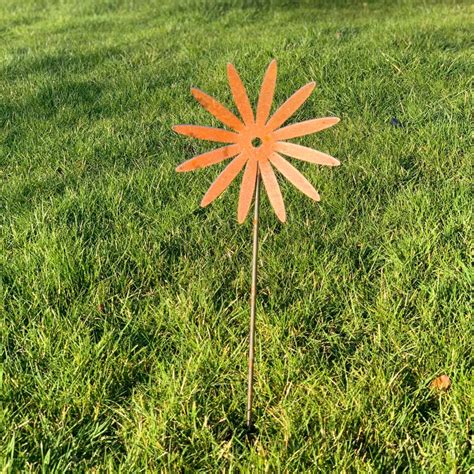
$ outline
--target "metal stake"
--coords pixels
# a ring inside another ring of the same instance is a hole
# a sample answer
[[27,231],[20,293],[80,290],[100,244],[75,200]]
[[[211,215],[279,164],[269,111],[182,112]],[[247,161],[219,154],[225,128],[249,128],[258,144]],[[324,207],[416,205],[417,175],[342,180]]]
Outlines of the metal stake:
[[249,337],[248,373],[248,385],[247,408],[247,414],[246,421],[247,429],[251,430],[253,424],[252,421],[253,384],[254,378],[254,352],[255,330],[256,299],[257,283],[257,268],[258,246],[259,212],[259,206],[260,184],[261,179],[259,171],[257,173],[255,191],[254,215],[253,224],[253,243],[252,266],[251,297],[250,295],[250,314]]

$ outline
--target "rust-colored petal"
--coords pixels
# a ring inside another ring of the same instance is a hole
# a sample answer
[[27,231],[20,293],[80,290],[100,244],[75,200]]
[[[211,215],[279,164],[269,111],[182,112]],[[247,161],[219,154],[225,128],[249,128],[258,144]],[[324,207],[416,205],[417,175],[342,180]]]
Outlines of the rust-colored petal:
[[233,65],[229,63],[227,66],[228,79],[229,83],[235,103],[238,109],[245,124],[248,125],[252,124],[254,122],[254,118],[253,113],[250,102],[247,95],[246,90],[237,71]]
[[231,128],[235,130],[241,130],[243,127],[243,123],[230,111],[223,105],[215,99],[204,92],[196,88],[191,89],[193,95],[198,102],[210,113],[224,124]]
[[336,117],[327,117],[323,118],[313,119],[286,126],[275,131],[273,135],[276,140],[285,140],[303,136],[324,130],[338,123],[340,119]]
[[242,224],[245,220],[248,214],[253,197],[255,188],[258,167],[256,159],[250,159],[247,163],[243,176],[239,195],[238,210],[238,222]]
[[302,192],[315,201],[319,201],[320,197],[318,193],[307,179],[292,165],[277,153],[273,153],[270,158],[270,161],[280,173],[284,176],[297,188]]
[[309,96],[313,90],[316,84],[315,82],[310,82],[298,90],[278,108],[276,112],[272,116],[267,123],[267,125],[270,129],[274,130],[282,125],[287,119],[291,117],[306,100]]
[[216,142],[229,143],[236,143],[238,140],[238,134],[236,133],[221,129],[211,127],[192,125],[177,125],[173,126],[173,130],[178,133],[184,135],[190,136],[194,138]]
[[245,154],[240,154],[224,169],[212,184],[204,196],[201,202],[201,206],[204,207],[206,206],[216,199],[230,184],[239,173],[242,169],[249,157]]
[[285,208],[280,188],[277,179],[273,170],[268,160],[259,160],[259,167],[264,185],[270,202],[277,216],[281,222],[286,222],[286,215]]
[[180,172],[184,172],[191,171],[209,166],[220,162],[226,159],[231,158],[237,155],[240,151],[240,146],[236,144],[232,144],[201,154],[190,159],[184,162],[177,167],[176,171]]
[[259,125],[264,125],[267,121],[273,100],[277,74],[277,64],[276,60],[272,60],[268,67],[263,80],[260,92],[259,97],[256,114],[256,123]]
[[275,151],[281,152],[285,155],[305,161],[316,164],[331,166],[336,166],[341,165],[339,161],[331,156],[316,150],[303,146],[292,143],[286,142],[276,142],[274,147]]

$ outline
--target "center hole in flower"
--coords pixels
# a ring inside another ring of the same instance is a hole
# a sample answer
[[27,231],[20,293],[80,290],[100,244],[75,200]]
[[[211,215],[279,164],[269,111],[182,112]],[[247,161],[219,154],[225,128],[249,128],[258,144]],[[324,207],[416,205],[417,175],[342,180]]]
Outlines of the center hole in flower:
[[254,137],[251,141],[252,146],[255,148],[257,148],[261,146],[263,142],[262,142],[261,138],[257,137]]

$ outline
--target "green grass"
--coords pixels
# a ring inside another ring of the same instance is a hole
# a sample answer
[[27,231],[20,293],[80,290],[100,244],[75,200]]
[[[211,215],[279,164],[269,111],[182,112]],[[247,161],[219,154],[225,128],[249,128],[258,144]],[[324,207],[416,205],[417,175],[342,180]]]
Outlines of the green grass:
[[[4,472],[124,471],[373,472],[468,472],[473,465],[474,409],[473,348],[474,328],[470,298],[471,143],[472,9],[467,2],[291,2],[96,0],[3,0],[0,4],[0,403],[0,463]],[[230,61],[237,65],[254,101],[266,66],[273,57],[279,61],[276,103],[312,79],[318,87],[293,121],[334,114],[342,119],[336,127],[298,142],[335,155],[343,164],[336,170],[296,163],[320,192],[322,200],[316,205],[285,182],[282,186],[289,217],[287,225],[279,224],[264,197],[262,211],[256,365],[256,439],[247,444],[243,426],[246,398],[246,367],[252,223],[236,223],[237,182],[210,208],[200,209],[198,203],[220,166],[189,174],[175,174],[175,165],[213,145],[178,136],[169,130],[176,123],[217,124],[190,96],[189,86],[196,85],[232,107],[224,67]],[[447,394],[432,393],[429,381],[445,372],[454,382]],[[390,125],[395,116],[404,127]]]

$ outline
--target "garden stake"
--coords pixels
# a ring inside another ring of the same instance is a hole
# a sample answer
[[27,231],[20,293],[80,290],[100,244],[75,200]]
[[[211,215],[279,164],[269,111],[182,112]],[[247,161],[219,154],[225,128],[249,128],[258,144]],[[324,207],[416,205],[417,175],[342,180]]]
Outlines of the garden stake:
[[331,156],[307,147],[285,141],[320,131],[339,123],[338,117],[329,117],[309,120],[281,127],[302,105],[314,89],[315,83],[311,82],[300,88],[275,111],[269,119],[276,82],[277,64],[274,59],[268,67],[262,83],[255,116],[243,84],[238,73],[232,64],[227,65],[228,80],[234,101],[242,120],[214,98],[198,89],[191,88],[192,95],[212,115],[233,131],[210,127],[191,125],[177,125],[172,128],[178,133],[196,138],[226,144],[220,148],[193,157],[176,168],[179,173],[206,167],[230,159],[230,161],[205,194],[200,205],[204,207],[219,197],[245,167],[239,194],[237,217],[239,223],[244,223],[255,194],[253,231],[252,279],[250,305],[248,378],[248,390],[246,423],[249,430],[253,427],[252,411],[253,399],[256,300],[258,241],[259,207],[259,188],[262,180],[270,203],[281,223],[286,221],[286,212],[281,192],[273,167],[303,193],[316,201],[320,200],[319,194],[305,177],[281,155],[316,164],[331,166],[337,166],[341,163]]
[[260,174],[257,173],[255,189],[254,217],[253,222],[253,241],[252,264],[252,277],[251,286],[250,309],[249,338],[248,372],[248,384],[247,407],[247,414],[246,421],[247,429],[250,431],[252,427],[252,413],[253,391],[254,369],[254,352],[255,330],[256,301],[257,283],[257,271],[258,249],[259,215],[260,193]]

